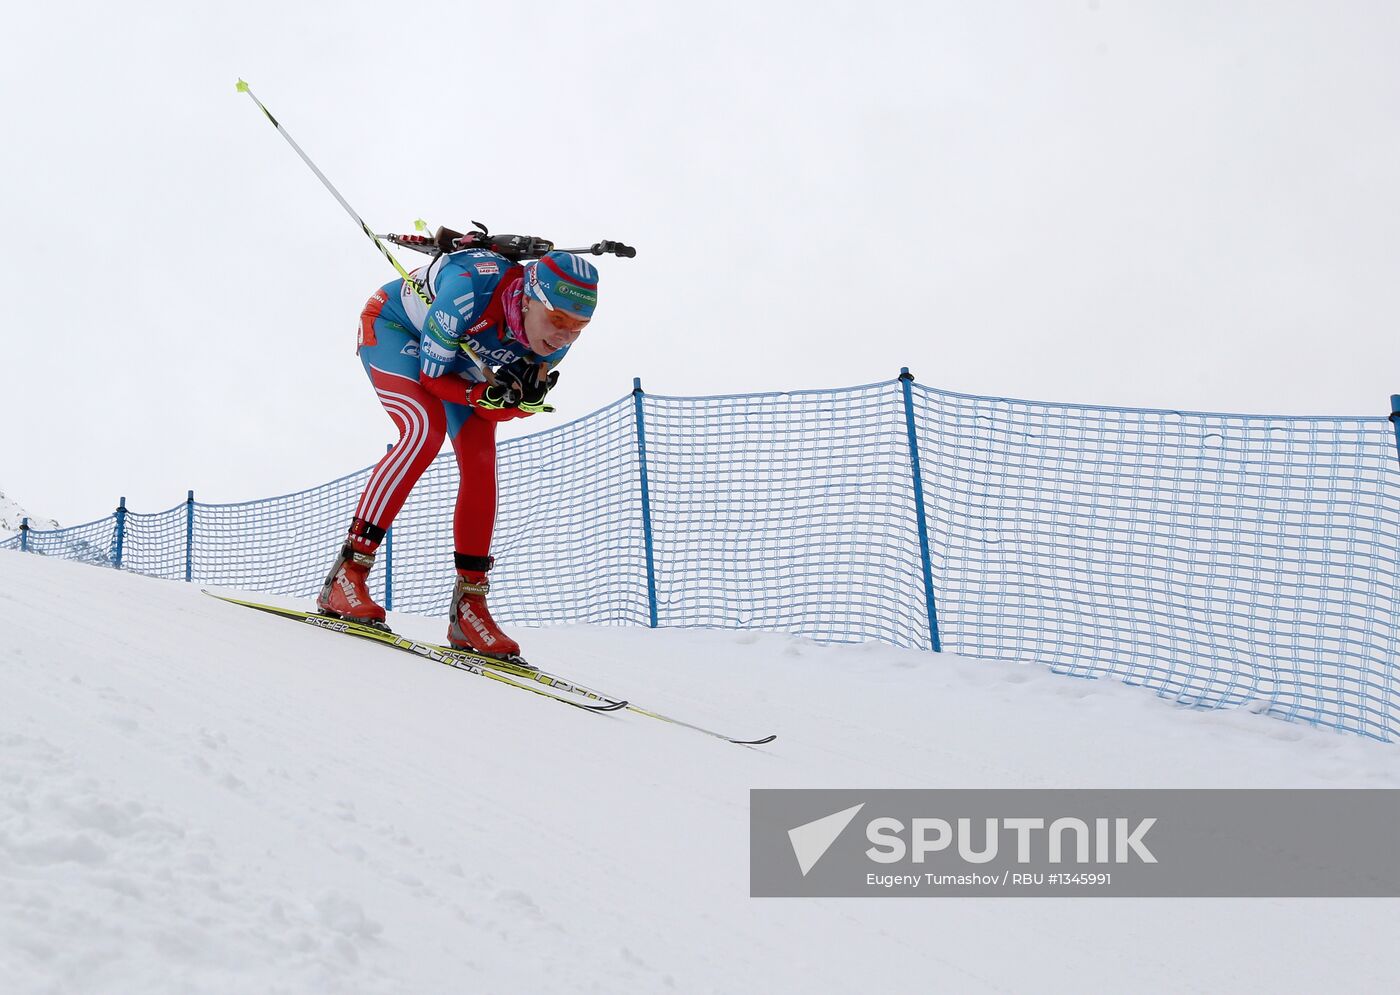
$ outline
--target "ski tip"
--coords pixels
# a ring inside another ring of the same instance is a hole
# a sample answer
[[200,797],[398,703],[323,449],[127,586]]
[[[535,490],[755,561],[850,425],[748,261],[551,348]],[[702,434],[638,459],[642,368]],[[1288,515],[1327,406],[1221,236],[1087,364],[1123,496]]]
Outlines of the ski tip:
[[249,92],[249,84],[241,78],[239,78],[236,83],[236,90],[241,93],[245,92]]
[[762,745],[770,743],[776,740],[776,733],[763,738],[754,740],[747,740],[730,739],[729,742],[739,745]]
[[598,705],[588,705],[593,711],[606,712],[616,711],[628,707],[629,702],[625,701],[610,702]]

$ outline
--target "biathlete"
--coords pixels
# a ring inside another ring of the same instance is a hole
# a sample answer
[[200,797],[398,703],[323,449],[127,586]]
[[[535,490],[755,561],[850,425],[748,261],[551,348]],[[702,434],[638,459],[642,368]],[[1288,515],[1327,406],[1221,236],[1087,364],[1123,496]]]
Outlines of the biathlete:
[[[597,268],[578,255],[556,250],[523,265],[487,249],[473,248],[443,253],[412,275],[432,303],[426,303],[405,279],[386,284],[370,298],[360,317],[358,355],[377,396],[398,429],[400,439],[375,467],[360,498],[346,538],[317,599],[323,613],[362,622],[382,623],[386,613],[370,596],[366,583],[377,549],[410,492],[448,438],[452,442],[460,477],[453,522],[456,580],[449,616],[448,642],[456,647],[500,658],[519,658],[520,645],[497,626],[486,605],[496,509],[496,423],[554,409],[545,400],[559,375],[555,368],[590,321],[597,305]],[[493,385],[461,350],[468,346],[495,372]]]

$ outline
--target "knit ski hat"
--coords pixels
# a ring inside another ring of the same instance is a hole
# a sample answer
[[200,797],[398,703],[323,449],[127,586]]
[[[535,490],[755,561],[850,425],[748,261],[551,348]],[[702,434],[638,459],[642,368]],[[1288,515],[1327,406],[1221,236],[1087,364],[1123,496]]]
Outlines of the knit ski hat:
[[558,250],[550,252],[538,260],[526,264],[525,280],[528,293],[551,310],[565,311],[586,320],[591,318],[596,307],[598,274],[596,268],[580,256]]

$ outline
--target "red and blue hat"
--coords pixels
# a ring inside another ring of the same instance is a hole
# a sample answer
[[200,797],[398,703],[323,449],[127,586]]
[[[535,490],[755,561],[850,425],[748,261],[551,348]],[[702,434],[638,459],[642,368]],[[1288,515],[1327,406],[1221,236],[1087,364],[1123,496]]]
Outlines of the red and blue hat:
[[578,255],[557,250],[550,252],[538,260],[526,264],[525,282],[530,296],[540,301],[549,309],[567,312],[586,320],[591,318],[596,307],[598,274],[594,266]]

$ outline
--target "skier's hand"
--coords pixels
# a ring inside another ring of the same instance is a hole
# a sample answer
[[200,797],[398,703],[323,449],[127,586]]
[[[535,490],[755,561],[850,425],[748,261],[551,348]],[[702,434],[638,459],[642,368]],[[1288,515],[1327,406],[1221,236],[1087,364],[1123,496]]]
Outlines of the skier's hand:
[[472,386],[468,394],[468,402],[478,409],[496,412],[519,409],[521,394],[518,383],[499,379],[496,384],[479,383]]
[[556,409],[545,401],[546,396],[556,383],[559,377],[558,370],[550,372],[547,376],[521,385],[521,399],[518,406],[520,410],[532,414],[544,412],[552,412]]
[[547,395],[557,382],[559,375],[557,370],[544,375],[545,364],[527,361],[523,357],[498,369],[495,374],[500,384],[511,383],[520,396],[516,405],[524,414],[531,414],[555,411],[554,407],[545,401]]
[[472,386],[467,395],[468,403],[472,405],[477,416],[489,421],[500,422],[528,416],[536,412],[523,408],[519,382],[509,382],[499,379],[496,384],[479,383]]

